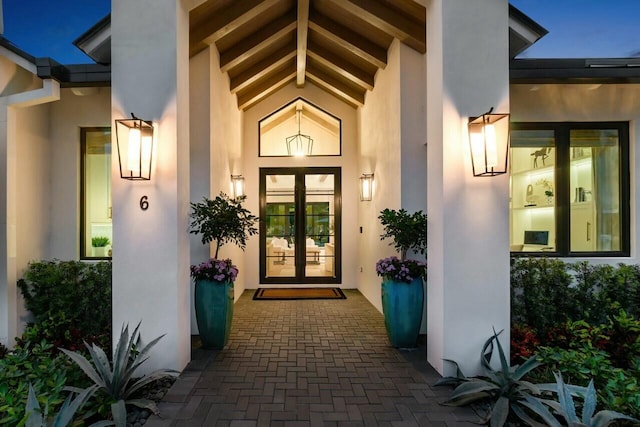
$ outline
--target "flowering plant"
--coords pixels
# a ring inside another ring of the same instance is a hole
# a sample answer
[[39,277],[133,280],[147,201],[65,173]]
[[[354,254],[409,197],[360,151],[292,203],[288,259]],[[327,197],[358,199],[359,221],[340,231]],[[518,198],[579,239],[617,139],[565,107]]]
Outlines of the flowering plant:
[[425,278],[426,274],[426,264],[416,260],[411,260],[411,259],[402,261],[393,255],[392,257],[384,258],[378,261],[376,265],[377,274],[385,279],[408,283],[410,283],[417,278]]
[[222,282],[228,281],[235,282],[238,272],[237,266],[233,265],[230,259],[221,260],[211,259],[198,265],[191,265],[190,269],[191,271],[191,276],[196,280],[202,280]]

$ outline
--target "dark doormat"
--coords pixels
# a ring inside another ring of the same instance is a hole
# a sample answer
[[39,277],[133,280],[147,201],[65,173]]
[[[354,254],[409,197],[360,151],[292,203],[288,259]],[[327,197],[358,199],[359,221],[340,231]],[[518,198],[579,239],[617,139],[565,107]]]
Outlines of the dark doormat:
[[346,297],[340,288],[258,288],[254,294],[253,299],[256,300],[292,300],[315,299],[346,299]]

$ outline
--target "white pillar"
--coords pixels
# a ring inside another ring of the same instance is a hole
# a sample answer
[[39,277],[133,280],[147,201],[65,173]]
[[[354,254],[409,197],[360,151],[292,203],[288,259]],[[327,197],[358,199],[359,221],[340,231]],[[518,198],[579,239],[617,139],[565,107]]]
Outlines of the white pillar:
[[479,356],[483,342],[496,330],[504,329],[500,341],[508,352],[510,318],[508,175],[488,178],[472,176],[467,130],[468,116],[478,116],[495,106],[495,112],[509,112],[508,4],[507,0],[432,0],[427,9],[427,48],[428,182],[429,247],[428,252],[428,362],[444,375],[454,373],[444,359],[457,360],[465,374],[472,375],[480,371]]
[[[141,320],[142,339],[147,342],[160,335],[166,334],[155,348],[149,361],[143,366],[145,371],[160,368],[183,369],[190,359],[189,235],[188,230],[189,196],[189,102],[188,11],[180,0],[113,0],[111,17],[112,85],[112,119],[129,118],[132,111],[138,117],[153,121],[156,128],[151,181],[128,181],[120,178],[115,135],[113,131],[112,182],[113,214],[113,316],[114,342],[118,339],[121,326],[127,322],[131,329]],[[149,205],[146,211],[140,208],[140,198],[147,195]]]

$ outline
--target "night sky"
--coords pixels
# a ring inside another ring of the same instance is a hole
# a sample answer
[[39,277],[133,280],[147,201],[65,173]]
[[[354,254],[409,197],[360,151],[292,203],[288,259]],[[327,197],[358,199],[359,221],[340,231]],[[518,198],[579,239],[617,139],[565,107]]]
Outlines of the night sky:
[[[539,58],[640,57],[640,0],[511,0],[512,4],[548,30],[549,34],[523,53],[520,57]],[[71,43],[110,12],[110,0],[1,0],[4,4],[4,36],[29,54],[38,57],[49,56],[62,63],[90,63],[90,59]]]

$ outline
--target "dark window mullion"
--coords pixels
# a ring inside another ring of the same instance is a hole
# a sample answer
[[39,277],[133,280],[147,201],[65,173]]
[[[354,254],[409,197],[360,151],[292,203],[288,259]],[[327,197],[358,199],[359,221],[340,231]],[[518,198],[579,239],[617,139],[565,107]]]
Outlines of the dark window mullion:
[[570,130],[568,126],[564,125],[559,125],[556,129],[557,165],[556,172],[556,189],[557,193],[556,206],[556,246],[558,254],[562,256],[568,255],[570,251],[571,233],[571,229],[570,218],[571,214],[570,163]]

